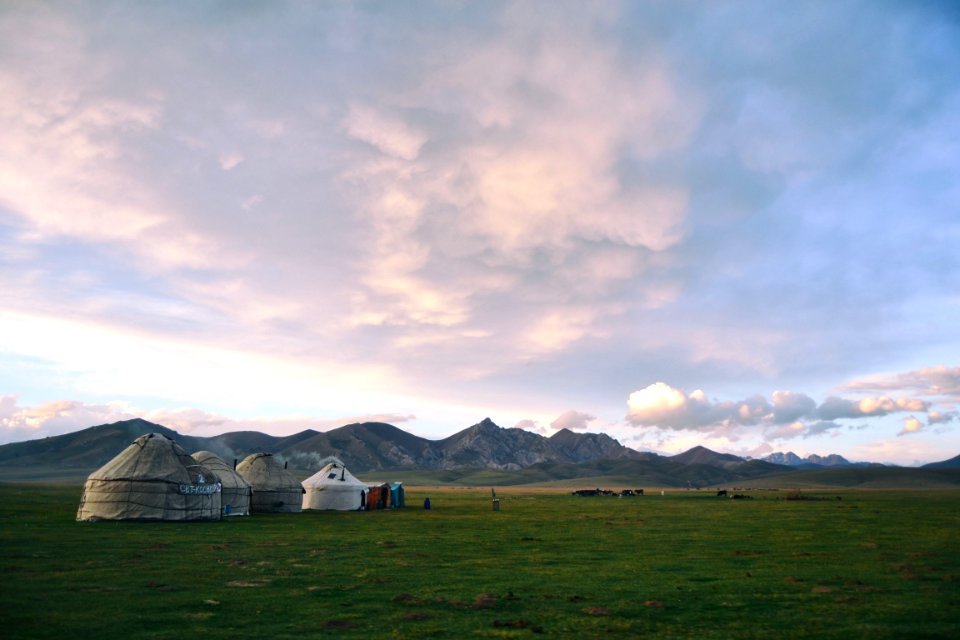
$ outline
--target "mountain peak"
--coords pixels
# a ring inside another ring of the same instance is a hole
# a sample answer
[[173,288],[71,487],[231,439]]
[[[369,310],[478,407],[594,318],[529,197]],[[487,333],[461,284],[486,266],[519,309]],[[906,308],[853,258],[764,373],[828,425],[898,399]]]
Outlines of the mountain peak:
[[726,463],[738,463],[743,461],[743,459],[731,454],[722,454],[711,450],[703,446],[698,445],[682,453],[670,457],[671,460],[685,464],[699,464],[716,465]]

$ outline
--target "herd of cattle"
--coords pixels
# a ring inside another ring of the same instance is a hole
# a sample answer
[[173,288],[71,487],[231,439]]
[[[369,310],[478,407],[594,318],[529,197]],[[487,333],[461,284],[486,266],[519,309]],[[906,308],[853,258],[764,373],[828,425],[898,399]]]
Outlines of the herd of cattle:
[[619,491],[614,491],[596,488],[598,489],[585,489],[573,491],[571,495],[580,496],[640,496],[644,495],[644,489],[626,489]]
[[[595,489],[584,489],[572,491],[572,495],[577,496],[637,496],[644,496],[644,489],[626,489],[615,491],[597,488]],[[752,499],[752,496],[744,494],[728,494],[727,489],[719,489],[717,492],[717,497],[728,497],[731,499]]]

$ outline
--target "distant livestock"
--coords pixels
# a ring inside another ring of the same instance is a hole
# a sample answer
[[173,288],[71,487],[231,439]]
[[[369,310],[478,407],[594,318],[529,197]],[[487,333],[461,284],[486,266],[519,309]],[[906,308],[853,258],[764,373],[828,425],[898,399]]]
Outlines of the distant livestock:
[[570,495],[579,496],[640,496],[644,495],[644,489],[626,489],[619,491],[614,491],[597,488],[595,489],[587,489],[575,490]]
[[727,490],[723,489],[724,490],[718,490],[716,495],[718,496],[716,497],[726,497],[728,494]]

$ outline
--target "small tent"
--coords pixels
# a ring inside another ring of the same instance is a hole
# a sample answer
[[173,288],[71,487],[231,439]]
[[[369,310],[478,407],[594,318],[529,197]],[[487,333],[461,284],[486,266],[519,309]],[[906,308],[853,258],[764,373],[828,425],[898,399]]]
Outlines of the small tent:
[[299,481],[270,453],[256,453],[248,456],[237,466],[236,470],[253,488],[251,512],[301,512],[303,489]]
[[374,510],[391,508],[391,498],[392,498],[390,485],[386,483],[376,484],[369,487],[370,492],[368,498],[369,509]]
[[252,492],[252,486],[226,462],[214,454],[208,451],[199,451],[192,454],[193,458],[199,463],[210,469],[219,477],[222,486],[221,499],[223,516],[245,516],[250,514],[250,507]]
[[221,483],[215,473],[192,458],[174,441],[157,432],[141,436],[101,468],[91,474],[86,481],[77,517],[77,521],[116,520],[219,520],[221,516]]
[[391,496],[391,503],[394,508],[401,508],[405,506],[405,491],[402,485],[402,482],[394,482],[390,484]]
[[359,510],[365,508],[368,489],[367,485],[359,480],[349,472],[341,461],[333,458],[316,473],[302,482],[305,492],[303,499],[303,509],[332,510]]

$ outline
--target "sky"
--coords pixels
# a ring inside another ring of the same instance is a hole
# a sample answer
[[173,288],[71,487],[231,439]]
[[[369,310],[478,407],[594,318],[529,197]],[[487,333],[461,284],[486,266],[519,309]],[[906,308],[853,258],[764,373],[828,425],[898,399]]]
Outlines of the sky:
[[632,448],[670,454],[698,445],[755,458],[778,450],[908,465],[948,459],[960,453],[960,15],[950,2],[211,2],[50,2],[0,1],[0,443],[39,438],[138,416],[196,436],[251,429],[281,435],[368,420],[386,421],[425,438],[440,439],[487,418],[548,436],[561,428],[609,434]]

